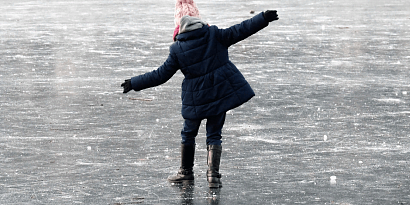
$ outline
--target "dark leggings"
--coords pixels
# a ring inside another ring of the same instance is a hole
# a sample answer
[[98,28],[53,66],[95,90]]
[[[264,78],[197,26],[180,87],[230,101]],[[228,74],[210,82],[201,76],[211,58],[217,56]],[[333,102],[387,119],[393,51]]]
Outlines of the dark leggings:
[[[223,113],[216,116],[212,116],[207,118],[206,129],[206,133],[207,139],[206,141],[207,145],[221,145],[222,141],[221,140],[222,136],[221,135],[223,126],[225,121],[226,113]],[[195,144],[195,137],[197,136],[200,125],[202,120],[197,120],[185,119],[184,124],[184,126],[181,132],[182,141],[181,143],[186,145]]]

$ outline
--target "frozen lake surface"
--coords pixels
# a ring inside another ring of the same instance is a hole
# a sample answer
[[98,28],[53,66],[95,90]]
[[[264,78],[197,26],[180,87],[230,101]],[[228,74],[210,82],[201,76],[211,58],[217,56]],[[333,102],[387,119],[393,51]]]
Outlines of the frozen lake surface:
[[120,85],[125,79],[155,69],[165,61],[172,41],[174,0],[114,0],[110,1],[84,0],[37,0],[31,1],[18,0],[0,2],[0,204],[298,204],[410,204],[410,126],[410,32],[410,0],[373,1],[350,0],[340,1],[311,0],[297,1],[195,0],[202,16],[208,23],[224,28],[253,16],[250,11],[278,10],[280,20],[248,39],[230,48],[231,59],[243,73],[257,94],[249,103],[229,112],[224,130],[221,170],[224,187],[216,190],[209,190],[205,177],[206,163],[205,128],[201,128],[197,143],[195,167],[196,182],[192,186],[173,186],[166,181],[167,176],[175,174],[180,164],[179,143],[183,120],[180,114],[180,84],[184,76],[179,72],[163,86],[123,95]]

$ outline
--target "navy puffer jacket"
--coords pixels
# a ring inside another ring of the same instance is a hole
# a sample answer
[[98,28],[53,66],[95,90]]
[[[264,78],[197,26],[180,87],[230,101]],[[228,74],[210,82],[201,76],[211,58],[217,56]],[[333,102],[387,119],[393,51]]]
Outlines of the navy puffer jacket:
[[199,29],[178,35],[177,40],[170,48],[170,53],[165,63],[156,70],[139,76],[133,77],[131,81],[132,88],[136,91],[156,86],[166,82],[180,69],[185,77],[182,84],[182,116],[186,119],[201,119],[220,114],[239,106],[251,99],[255,94],[247,81],[233,63],[229,60],[228,53],[228,48],[232,45],[248,37],[262,29],[269,24],[264,18],[262,12],[254,17],[243,22],[226,29],[219,29],[215,26],[204,26]]

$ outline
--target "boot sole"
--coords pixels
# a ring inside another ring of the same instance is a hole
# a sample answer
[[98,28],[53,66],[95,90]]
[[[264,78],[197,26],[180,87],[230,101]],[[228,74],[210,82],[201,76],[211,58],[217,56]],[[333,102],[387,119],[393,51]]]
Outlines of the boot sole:
[[222,184],[218,183],[209,183],[209,188],[221,188],[222,186]]
[[194,182],[194,179],[190,179],[176,180],[171,180],[167,179],[168,182],[173,183],[183,183],[190,182]]
[[193,179],[191,180],[182,180],[174,181],[168,180],[168,182],[173,183],[179,183],[190,182],[195,181]]

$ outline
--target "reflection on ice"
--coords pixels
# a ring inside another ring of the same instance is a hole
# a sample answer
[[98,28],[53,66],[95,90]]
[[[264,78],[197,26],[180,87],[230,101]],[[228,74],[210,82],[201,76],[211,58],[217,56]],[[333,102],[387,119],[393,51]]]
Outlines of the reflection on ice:
[[399,103],[405,103],[403,100],[399,99],[389,98],[385,98],[387,99],[374,99],[377,101],[390,104],[391,102],[392,104]]

